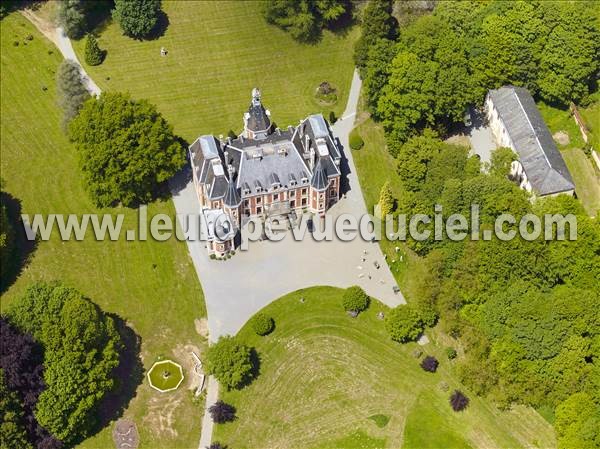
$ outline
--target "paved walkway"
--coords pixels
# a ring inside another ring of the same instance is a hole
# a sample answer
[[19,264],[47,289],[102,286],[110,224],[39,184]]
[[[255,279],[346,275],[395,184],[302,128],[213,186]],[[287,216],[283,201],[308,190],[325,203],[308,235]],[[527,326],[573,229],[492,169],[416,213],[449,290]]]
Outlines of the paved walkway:
[[491,163],[491,154],[497,148],[490,128],[485,123],[484,118],[479,111],[474,108],[471,108],[472,125],[469,131],[469,138],[471,145],[471,153],[479,155],[481,162]]
[[100,96],[101,90],[93,80],[88,75],[80,63],[69,39],[66,35],[61,27],[56,27],[47,22],[43,21],[30,10],[25,9],[20,12],[45,36],[59,49],[64,58],[74,61],[78,65],[85,85],[90,94],[96,96]]
[[[301,242],[294,241],[289,232],[283,241],[277,242],[265,241],[251,243],[248,251],[239,251],[230,260],[222,261],[210,260],[203,242],[193,241],[187,242],[189,251],[202,286],[207,307],[210,341],[214,342],[222,335],[235,335],[252,315],[283,295],[301,288],[319,285],[330,285],[342,287],[358,284],[370,295],[392,307],[406,302],[401,293],[394,293],[395,280],[377,243],[366,242],[359,238],[347,243],[339,240],[316,242],[310,237]],[[349,192],[327,213],[334,217],[347,212],[358,218],[367,213],[364,200],[348,143],[349,133],[353,129],[362,80],[355,71],[346,109],[340,120],[333,125],[333,133],[339,140],[347,159]],[[175,179],[172,185],[173,199],[178,215],[198,214],[199,208],[192,182]],[[205,410],[200,448],[208,447],[212,433],[212,421]],[[216,399],[217,382],[209,383],[206,404],[208,408]],[[380,265],[378,270],[374,265],[374,261]]]

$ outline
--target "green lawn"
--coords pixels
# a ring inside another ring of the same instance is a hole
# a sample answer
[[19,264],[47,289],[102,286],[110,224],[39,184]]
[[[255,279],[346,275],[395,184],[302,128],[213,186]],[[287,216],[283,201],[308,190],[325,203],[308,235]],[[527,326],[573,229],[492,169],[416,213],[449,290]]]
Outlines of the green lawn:
[[597,216],[600,206],[600,178],[597,171],[594,168],[594,164],[590,158],[579,148],[573,148],[560,151],[576,184],[576,192],[586,211],[591,216]]
[[[106,310],[120,315],[141,337],[143,363],[147,370],[159,355],[171,356],[181,352],[184,344],[203,346],[205,341],[195,332],[194,319],[206,316],[202,292],[184,243],[174,241],[158,242],[151,240],[144,242],[99,242],[89,238],[82,242],[61,242],[55,234],[49,242],[40,242],[30,263],[15,283],[1,297],[3,310],[33,281],[58,279],[79,289]],[[1,170],[7,192],[21,201],[23,213],[121,213],[125,214],[124,228],[136,225],[136,211],[129,209],[96,210],[84,192],[75,150],[60,130],[60,112],[56,105],[54,74],[61,59],[57,50],[20,14],[14,13],[1,20],[1,116]],[[180,388],[167,402],[144,381],[124,415],[136,420],[144,448],[197,447],[201,411],[191,401],[187,388]],[[109,427],[83,444],[84,448],[112,447]],[[149,215],[157,213],[175,214],[171,200],[149,204]],[[35,36],[31,42],[23,39],[29,34]]]
[[[563,110],[548,106],[540,102],[538,106],[545,121],[552,133],[559,131],[567,131],[571,142],[567,145],[558,145],[576,186],[577,195],[589,215],[595,217],[600,207],[600,178],[591,158],[587,157],[583,151],[585,144],[580,131],[568,109]],[[579,109],[590,131],[590,142],[598,152],[598,145],[600,133],[598,122],[600,118],[600,102],[597,101],[588,107]]]
[[[372,121],[364,111],[363,99],[359,105],[360,112],[358,122],[358,131],[365,143],[361,149],[352,152],[354,162],[368,210],[372,211],[379,200],[380,189],[386,181],[389,181],[395,197],[400,198],[404,191],[401,181],[396,169],[397,163],[388,151],[386,146],[384,132],[381,126]],[[398,283],[403,293],[407,299],[416,298],[420,293],[419,279],[425,275],[425,268],[421,260],[406,244],[382,238],[380,242],[381,249],[387,256],[388,264]],[[396,246],[401,249],[397,254]]]
[[[189,141],[204,133],[226,134],[230,128],[239,133],[243,127],[242,116],[249,106],[251,89],[256,86],[262,90],[264,104],[271,112],[275,122],[281,127],[296,123],[310,113],[330,111],[320,107],[314,95],[316,87],[323,81],[328,81],[338,88],[338,102],[333,108],[338,115],[343,111],[353,72],[352,52],[353,42],[358,35],[358,29],[351,30],[348,35],[335,35],[326,31],[319,45],[305,45],[294,42],[288,34],[265,22],[260,11],[261,2],[241,1],[218,2],[214,1],[163,1],[163,9],[168,17],[169,24],[164,35],[158,39],[140,42],[123,36],[117,24],[111,22],[99,32],[99,46],[108,52],[103,65],[85,68],[102,89],[129,91],[135,98],[145,98],[156,104],[158,108],[175,127],[175,132]],[[84,40],[74,44],[79,57],[83,62]],[[168,56],[160,57],[161,46],[167,48]]]
[[[249,386],[240,391],[222,392],[222,399],[236,407],[238,419],[232,423],[216,425],[213,439],[236,449],[276,447],[281,448],[407,448],[517,448],[534,446],[549,448],[555,447],[552,427],[532,409],[518,407],[508,412],[501,412],[487,402],[470,394],[471,404],[466,411],[454,414],[448,403],[449,393],[439,388],[440,381],[448,382],[450,389],[460,388],[451,365],[439,350],[431,344],[424,348],[426,352],[436,355],[440,361],[440,368],[436,374],[424,373],[412,353],[418,346],[414,343],[403,345],[392,342],[386,335],[382,321],[377,318],[377,313],[388,309],[377,301],[372,301],[370,308],[355,319],[344,313],[340,303],[343,290],[327,287],[317,287],[294,292],[276,301],[262,310],[276,320],[276,330],[267,337],[258,337],[247,324],[238,334],[241,339],[256,349],[260,358],[260,374]],[[384,427],[377,426],[373,415],[384,415],[390,418]]]

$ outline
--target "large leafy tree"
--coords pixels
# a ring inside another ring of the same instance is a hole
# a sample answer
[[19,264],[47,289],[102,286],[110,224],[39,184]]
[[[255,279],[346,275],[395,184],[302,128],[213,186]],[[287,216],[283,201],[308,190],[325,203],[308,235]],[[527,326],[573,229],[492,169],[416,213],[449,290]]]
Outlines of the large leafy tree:
[[171,127],[153,105],[145,101],[135,101],[125,94],[117,93],[103,93],[98,100],[92,99],[86,102],[78,115],[70,124],[70,136],[77,146],[87,188],[96,204],[100,206],[109,206],[118,203],[130,205],[151,200],[160,184],[172,177],[185,163],[185,154],[182,146],[174,135]]
[[115,8],[112,13],[113,17],[119,24],[124,34],[131,37],[139,39],[147,37],[156,25],[158,20],[161,9],[161,0],[115,0]]
[[423,332],[424,328],[421,317],[416,309],[410,305],[400,305],[389,311],[385,318],[385,327],[392,340],[393,340],[403,343],[414,340]]
[[70,444],[88,436],[95,426],[100,402],[115,385],[113,373],[118,364],[121,341],[112,318],[103,313],[98,307],[76,290],[56,284],[35,284],[9,309],[9,319],[20,331],[31,335],[44,346],[44,376],[45,388],[37,400],[35,415],[41,425],[66,444]]
[[275,25],[289,32],[292,37],[297,40],[303,42],[313,42],[319,39],[323,28],[333,23],[349,10],[352,3],[342,0],[268,0],[264,6],[264,16],[267,22]]
[[251,349],[245,345],[239,342],[233,337],[221,337],[218,342],[209,347],[206,356],[206,368],[208,373],[214,375],[222,385],[229,389],[242,388],[252,377],[253,366],[251,356]]
[[600,447],[600,406],[594,403],[589,395],[585,393],[575,393],[559,405],[556,410],[556,414],[555,427],[558,438],[558,447],[561,449],[591,449]]

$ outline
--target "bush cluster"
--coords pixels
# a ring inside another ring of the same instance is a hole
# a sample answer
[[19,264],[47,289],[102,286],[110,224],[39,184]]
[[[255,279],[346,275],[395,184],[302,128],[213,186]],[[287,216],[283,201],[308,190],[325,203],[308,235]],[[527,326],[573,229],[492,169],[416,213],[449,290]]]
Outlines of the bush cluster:
[[388,333],[392,339],[401,343],[416,340],[423,331],[424,329],[424,325],[418,312],[410,305],[400,305],[389,312],[385,318],[385,326]]

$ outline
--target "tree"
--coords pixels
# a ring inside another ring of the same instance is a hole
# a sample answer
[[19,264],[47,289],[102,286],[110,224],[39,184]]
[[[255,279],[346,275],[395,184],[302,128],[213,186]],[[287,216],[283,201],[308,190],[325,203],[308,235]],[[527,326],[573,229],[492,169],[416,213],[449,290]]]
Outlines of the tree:
[[436,372],[437,368],[439,364],[438,360],[435,357],[431,356],[426,356],[422,361],[420,365],[422,369],[428,372]]
[[104,57],[104,53],[99,47],[96,38],[92,34],[88,34],[85,47],[85,60],[88,65],[94,66],[98,65],[102,63]]
[[314,42],[320,39],[322,28],[332,24],[347,12],[351,6],[351,3],[343,0],[322,0],[318,1],[308,0],[268,0],[264,7],[264,15],[265,19],[268,23],[273,24],[287,31],[295,39],[302,42]]
[[275,326],[273,318],[263,313],[259,312],[250,319],[250,324],[252,328],[257,335],[264,336],[272,332]]
[[508,176],[510,171],[512,162],[517,160],[517,156],[511,148],[506,147],[502,147],[497,149],[492,152],[491,157],[490,174],[500,176]]
[[28,439],[37,447],[48,449],[58,448],[62,446],[61,442],[49,434],[47,430],[40,426],[34,414],[38,399],[45,386],[43,376],[43,348],[28,335],[20,332],[3,317],[0,317],[0,346],[2,350],[0,357],[0,368],[3,372],[3,376],[7,388],[18,397],[23,416],[23,422]]
[[84,34],[87,27],[87,21],[85,15],[85,6],[82,0],[64,0],[59,3],[59,7],[57,15],[57,19],[59,24],[64,30],[67,36],[72,39],[80,39]]
[[3,449],[33,449],[32,445],[28,440],[27,433],[25,429],[25,416],[23,407],[16,393],[8,388],[4,375],[4,371],[0,368],[0,441]]
[[600,406],[594,403],[588,394],[581,392],[572,395],[558,406],[555,413],[556,418],[554,424],[558,439],[558,447],[561,449],[590,449],[597,448],[600,443]]
[[115,387],[114,371],[119,363],[119,353],[122,344],[113,320],[77,290],[57,284],[41,284],[33,284],[9,309],[8,320],[21,331],[30,335],[44,347],[44,381],[46,386],[37,399],[35,415],[41,426],[68,445],[88,436],[96,423],[100,401]]
[[173,135],[172,128],[154,106],[145,101],[134,101],[127,95],[119,93],[103,93],[97,101],[93,99],[86,102],[79,114],[70,124],[70,137],[75,142],[80,155],[80,160],[88,191],[97,205],[103,207],[110,206],[120,202],[127,206],[151,200],[160,184],[165,182],[175,174],[185,163],[185,153],[178,139]]
[[351,286],[345,290],[342,299],[342,304],[345,310],[359,313],[367,309],[370,299],[369,297],[361,287],[357,286]]
[[400,305],[391,310],[385,317],[385,326],[388,333],[393,340],[403,343],[417,339],[424,329],[424,328],[421,318],[416,310],[411,305]]
[[386,181],[382,187],[380,191],[379,200],[380,214],[383,219],[388,215],[391,214],[394,208],[394,200],[392,191],[390,185],[389,181]]
[[73,60],[65,59],[59,65],[56,76],[58,101],[59,105],[63,111],[63,126],[66,127],[71,121],[78,114],[86,100],[90,98],[90,95],[86,88],[78,65]]
[[452,394],[450,398],[450,403],[453,410],[458,412],[463,410],[467,407],[469,403],[469,399],[459,390],[455,390]]
[[251,349],[239,342],[233,337],[226,336],[219,339],[217,343],[209,347],[206,356],[206,368],[208,373],[215,376],[219,381],[223,385],[228,389],[239,389],[251,380],[253,373],[253,365],[251,357]]
[[220,424],[233,421],[236,417],[235,415],[236,411],[235,407],[222,401],[223,400],[218,400],[217,402],[210,406],[208,410],[211,415],[212,420],[216,423]]
[[442,150],[443,144],[435,132],[426,129],[422,135],[411,138],[405,144],[401,146],[397,156],[398,162],[398,172],[405,186],[410,190],[415,191],[420,189],[426,177],[428,165],[433,158]]
[[161,0],[115,0],[115,8],[112,13],[114,19],[120,26],[125,35],[133,38],[140,39],[147,37],[156,25],[161,11]]
[[361,28],[362,29],[361,36],[355,44],[354,51],[354,59],[356,66],[360,69],[364,69],[368,63],[370,48],[380,39],[394,40],[397,36],[398,30],[398,23],[392,14],[393,4],[392,0],[370,0],[365,7],[362,13]]

